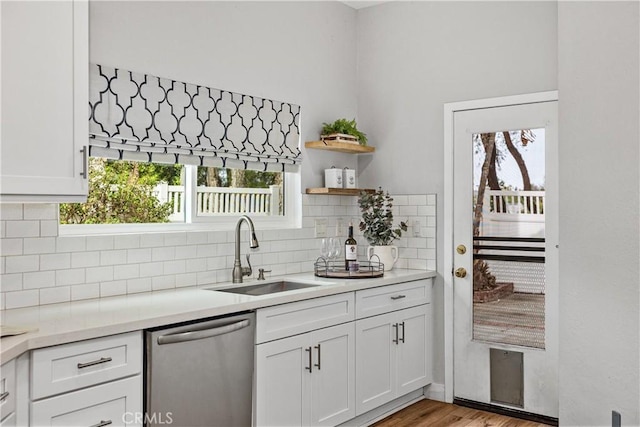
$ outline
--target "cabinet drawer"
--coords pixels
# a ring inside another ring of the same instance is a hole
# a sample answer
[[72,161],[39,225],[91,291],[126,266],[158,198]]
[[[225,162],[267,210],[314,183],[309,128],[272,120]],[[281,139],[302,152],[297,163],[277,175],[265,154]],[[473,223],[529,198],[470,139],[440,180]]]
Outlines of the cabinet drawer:
[[110,336],[36,350],[32,352],[32,370],[31,383],[33,400],[133,375],[140,373],[142,364],[142,335],[140,331],[125,334]]
[[363,318],[427,303],[431,301],[431,284],[432,278],[415,281],[363,290],[356,292],[356,318]]
[[4,420],[8,415],[15,411],[16,403],[15,396],[16,398],[16,363],[14,359],[0,366],[0,420]]
[[31,404],[32,425],[41,426],[57,425],[62,426],[107,426],[112,427],[125,425],[130,426],[142,425],[142,385],[141,374],[133,377],[100,385],[35,402]]
[[256,343],[261,343],[318,329],[354,320],[354,292],[347,293],[318,298],[259,309],[256,316]]

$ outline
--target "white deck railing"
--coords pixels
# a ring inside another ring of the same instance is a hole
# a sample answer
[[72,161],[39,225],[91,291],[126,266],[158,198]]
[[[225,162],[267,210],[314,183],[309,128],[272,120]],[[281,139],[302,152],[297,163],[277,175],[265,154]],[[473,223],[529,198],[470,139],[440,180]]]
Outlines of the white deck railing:
[[485,190],[485,199],[483,205],[483,210],[488,213],[499,214],[516,214],[521,215],[525,214],[538,215],[544,215],[544,207],[545,191],[528,191],[490,190]]
[[[275,185],[268,188],[239,188],[198,186],[196,197],[196,216],[228,215],[249,214],[256,216],[280,215],[280,186]],[[172,207],[172,212],[169,219],[173,221],[182,221],[184,217],[185,201],[184,186],[175,186],[162,183],[154,187],[154,193],[159,200],[164,203],[170,203]]]

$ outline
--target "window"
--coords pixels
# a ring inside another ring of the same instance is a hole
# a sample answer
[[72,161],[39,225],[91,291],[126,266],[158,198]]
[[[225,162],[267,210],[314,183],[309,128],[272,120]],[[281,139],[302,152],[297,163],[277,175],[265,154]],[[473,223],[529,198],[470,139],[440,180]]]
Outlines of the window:
[[299,174],[185,165],[170,165],[105,159],[90,157],[89,162],[89,195],[86,203],[60,204],[60,214],[61,234],[85,234],[111,232],[160,231],[179,229],[179,225],[207,224],[216,223],[223,225],[235,221],[239,215],[249,215],[257,222],[267,226],[287,227],[299,223],[296,219],[299,182]]

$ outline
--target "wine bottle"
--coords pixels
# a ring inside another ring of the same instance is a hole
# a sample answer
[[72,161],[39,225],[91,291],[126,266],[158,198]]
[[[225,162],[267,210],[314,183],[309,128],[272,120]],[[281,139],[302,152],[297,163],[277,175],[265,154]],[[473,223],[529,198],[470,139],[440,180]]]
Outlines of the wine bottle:
[[349,227],[348,237],[345,242],[345,270],[348,271],[351,264],[356,263],[357,259],[357,241],[353,237],[353,226],[350,222]]

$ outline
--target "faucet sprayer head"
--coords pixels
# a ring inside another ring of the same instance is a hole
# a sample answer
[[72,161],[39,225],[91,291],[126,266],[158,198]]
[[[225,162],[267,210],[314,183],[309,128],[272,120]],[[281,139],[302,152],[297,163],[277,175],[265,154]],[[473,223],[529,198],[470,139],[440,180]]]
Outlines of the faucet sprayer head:
[[250,246],[251,249],[256,249],[259,247],[259,243],[255,234],[256,233],[252,231],[251,233]]

